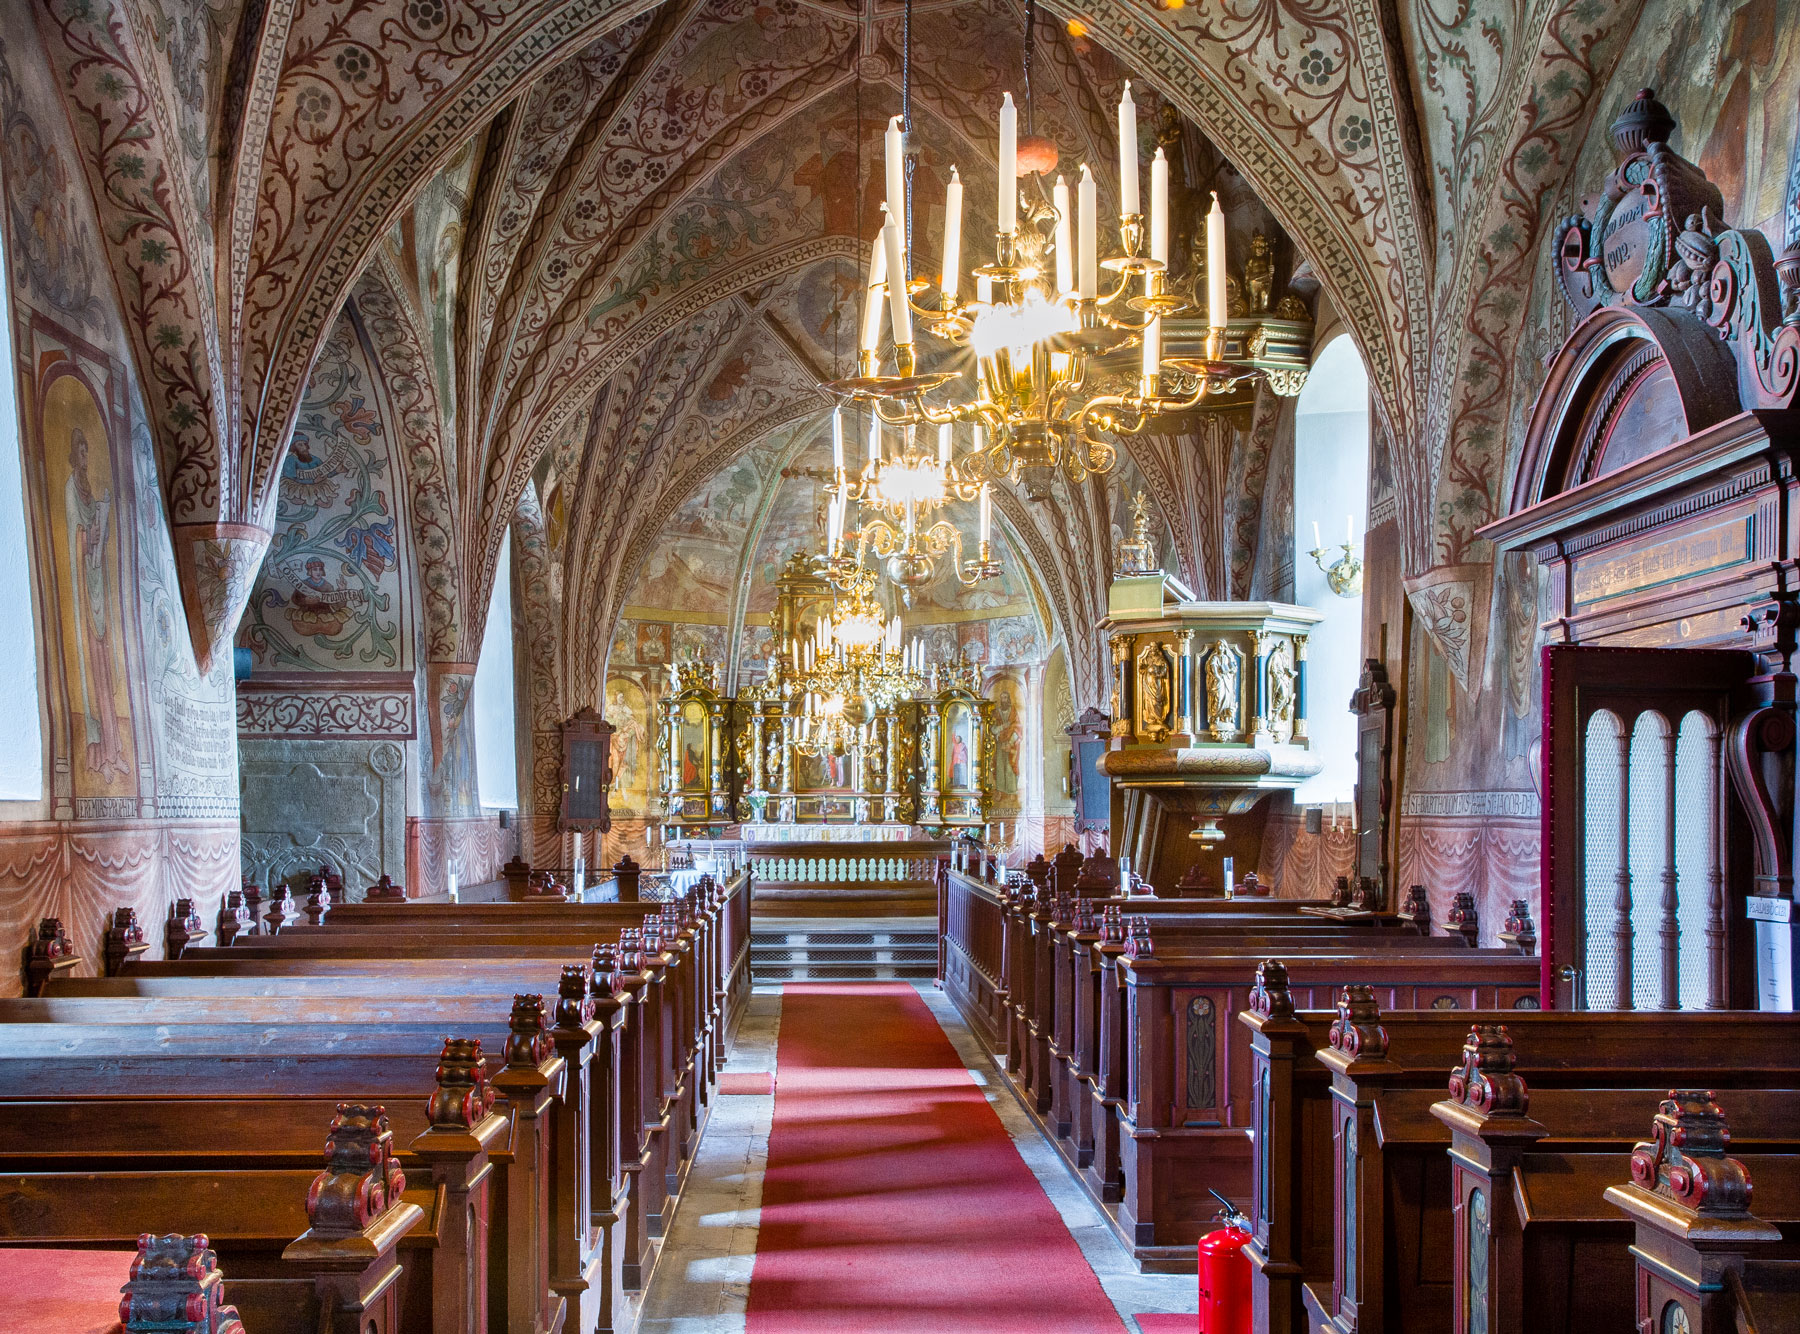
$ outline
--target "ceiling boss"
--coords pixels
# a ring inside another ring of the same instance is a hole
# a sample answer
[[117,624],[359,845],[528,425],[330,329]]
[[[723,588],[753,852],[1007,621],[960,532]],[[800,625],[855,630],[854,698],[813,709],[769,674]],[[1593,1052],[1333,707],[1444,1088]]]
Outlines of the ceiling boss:
[[[1160,147],[1152,162],[1148,219],[1140,204],[1136,108],[1128,81],[1118,108],[1120,197],[1116,253],[1103,258],[1096,181],[1085,163],[1073,192],[1060,174],[1046,196],[1042,174],[1054,165],[1055,147],[1031,137],[1023,161],[1012,94],[1003,95],[998,128],[997,228],[993,262],[973,268],[974,292],[968,296],[962,266],[963,183],[954,168],[946,191],[943,259],[936,286],[914,274],[908,239],[903,119],[890,119],[885,142],[886,222],[872,249],[861,331],[859,374],[826,386],[840,395],[872,404],[871,465],[853,482],[839,463],[835,504],[840,520],[848,500],[893,502],[901,488],[885,484],[894,472],[928,471],[930,501],[974,498],[993,480],[1023,481],[1029,494],[1041,496],[1058,470],[1073,484],[1114,466],[1117,448],[1105,437],[1142,431],[1160,416],[1189,409],[1259,373],[1255,367],[1224,359],[1227,312],[1225,218],[1215,193],[1207,220],[1207,325],[1201,356],[1164,358],[1163,321],[1187,309],[1181,297],[1164,290],[1169,263],[1169,165]],[[890,561],[890,576],[904,588],[928,578],[911,547],[949,550],[947,533],[936,547],[917,536],[902,505],[899,533],[889,528],[870,544]],[[976,361],[972,393],[959,372],[923,370],[914,326],[946,346],[969,348]],[[882,458],[881,424],[905,428],[908,446],[897,465]],[[938,460],[918,455],[910,443],[920,426],[940,429]],[[958,577],[971,583],[990,562],[984,528],[981,555],[964,563],[957,543]],[[955,460],[951,430],[962,422],[972,426],[973,448]],[[880,356],[884,315],[892,335],[892,366]],[[1021,166],[1032,184],[1020,191]]]

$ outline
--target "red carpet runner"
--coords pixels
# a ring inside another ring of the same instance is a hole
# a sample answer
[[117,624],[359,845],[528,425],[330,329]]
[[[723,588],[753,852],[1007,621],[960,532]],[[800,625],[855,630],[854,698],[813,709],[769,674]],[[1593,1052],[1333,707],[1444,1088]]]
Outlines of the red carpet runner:
[[1073,1238],[922,999],[905,984],[787,984],[783,993],[776,1094],[757,1253],[748,1302],[748,1334],[1117,1334],[1125,1329]]

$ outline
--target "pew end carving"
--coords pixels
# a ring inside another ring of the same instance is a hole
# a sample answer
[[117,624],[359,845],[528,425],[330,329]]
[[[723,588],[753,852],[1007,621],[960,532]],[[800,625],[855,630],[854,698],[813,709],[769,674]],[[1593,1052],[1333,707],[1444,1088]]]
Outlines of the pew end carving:
[[1607,1188],[1605,1199],[1628,1216],[1635,1228],[1637,1329],[1681,1330],[1691,1334],[1730,1334],[1759,1328],[1750,1320],[1758,1287],[1774,1288],[1773,1299],[1791,1307],[1793,1292],[1800,1287],[1800,1260],[1759,1261],[1758,1253],[1781,1241],[1781,1230],[1751,1214],[1751,1175],[1743,1162],[1726,1154],[1731,1134],[1724,1114],[1710,1091],[1671,1090],[1654,1117],[1651,1140],[1637,1144],[1631,1155],[1632,1181]]
[[138,1241],[138,1255],[133,1259],[119,1308],[121,1326],[130,1334],[246,1334],[236,1308],[225,1302],[224,1279],[206,1234],[172,1235],[143,1234]]
[[26,994],[34,997],[43,995],[53,980],[71,975],[83,961],[58,918],[46,917],[41,920],[25,951],[24,969]]
[[330,1128],[325,1147],[326,1167],[314,1180],[306,1199],[309,1228],[283,1251],[282,1260],[311,1277],[319,1304],[321,1334],[398,1334],[400,1326],[398,1247],[402,1238],[424,1219],[423,1209],[401,1198],[407,1182],[395,1156],[385,1107],[341,1102]]
[[111,977],[122,975],[148,951],[148,943],[134,907],[122,906],[115,909],[106,932],[103,948],[105,975]]

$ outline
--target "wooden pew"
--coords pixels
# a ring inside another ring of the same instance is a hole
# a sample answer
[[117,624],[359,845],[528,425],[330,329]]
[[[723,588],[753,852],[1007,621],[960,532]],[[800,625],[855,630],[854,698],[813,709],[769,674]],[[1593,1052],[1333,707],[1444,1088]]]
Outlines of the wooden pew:
[[[442,1024],[118,1025],[12,1023],[0,1061],[0,1140],[13,1167],[64,1161],[60,1171],[36,1173],[42,1189],[61,1179],[76,1196],[98,1164],[174,1167],[186,1156],[197,1114],[210,1129],[193,1153],[198,1162],[303,1163],[317,1152],[312,1134],[299,1135],[300,1123],[316,1124],[316,1107],[342,1100],[393,1108],[429,1162],[434,1240],[427,1296],[414,1296],[415,1315],[430,1314],[433,1329],[471,1329],[467,1293],[485,1289],[493,1304],[491,1327],[547,1330],[560,1326],[567,1289],[566,1268],[580,1261],[552,1235],[552,1100],[567,1089],[567,1065],[551,1046],[538,997],[528,997],[499,1023],[477,1024],[463,1047],[445,1043]],[[507,1061],[488,1086],[480,1043],[484,1037]],[[481,1237],[491,1212],[494,1243],[484,1261]],[[492,1116],[494,1090],[506,1098],[501,1115]],[[270,1105],[299,1101],[283,1115],[271,1114]],[[439,1058],[436,1092],[430,1077],[432,1056]],[[64,1138],[76,1126],[87,1132],[79,1139]],[[127,1126],[123,1140],[108,1124]]]
[[1723,1110],[1708,1092],[1671,1090],[1654,1117],[1651,1140],[1634,1145],[1630,1160],[1630,1180],[1607,1187],[1606,1202],[1627,1214],[1635,1229],[1634,1315],[1638,1329],[1686,1328],[1690,1334],[1764,1334],[1800,1328],[1800,1226],[1796,1226],[1796,1203],[1800,1198],[1790,1158],[1777,1167],[1787,1178],[1773,1181],[1769,1164],[1750,1156],[1734,1157],[1724,1153],[1734,1137]]
[[[706,975],[720,983],[705,1000],[697,998],[683,1008],[674,997],[644,1048],[656,1058],[674,1049],[687,1072],[695,1068],[694,1045],[687,1033],[709,1037],[702,1065],[709,1080],[747,988],[747,923],[742,912],[724,912],[734,899],[742,903],[741,884],[723,889],[681,932],[670,930],[667,940],[654,940],[648,969],[623,979],[623,992],[660,983],[672,965],[694,954],[697,935],[717,935],[720,942],[735,942],[727,960],[717,961],[704,950],[692,964],[675,969],[685,975]],[[345,964],[346,956],[377,953],[369,948],[344,949],[344,932],[330,924],[339,911],[327,914],[319,927],[291,929],[292,939],[271,950],[272,941],[259,941],[233,960],[231,950],[202,952],[170,968],[153,969],[124,982],[135,991],[162,986],[177,991],[218,987],[220,982],[241,985],[242,979],[205,977],[211,972],[280,974],[280,980],[251,983],[254,988],[269,995],[294,985],[311,992],[366,986],[365,964]],[[405,920],[419,924],[407,935],[439,937],[447,928],[460,937],[481,936],[483,944],[469,949],[459,941],[450,949],[443,938],[432,939],[429,950],[401,949],[435,959],[446,954],[492,956],[497,970],[511,978],[514,966],[525,961],[518,951],[528,947],[535,955],[548,949],[547,967],[556,967],[564,953],[584,954],[596,932],[578,923],[600,919],[643,921],[644,909],[596,914],[585,908],[557,905],[560,915],[554,922],[543,918],[522,931],[506,931],[504,948],[494,948],[496,913],[475,912],[475,924],[453,920],[471,915],[453,905],[442,905],[446,911],[429,911]],[[381,950],[383,977],[391,981],[397,969],[407,971],[405,991],[444,990],[444,978],[427,979],[416,968],[439,969],[441,965],[394,959],[394,945]],[[642,1083],[653,1107],[662,1108],[673,1087],[664,1063],[650,1070]],[[662,1202],[679,1178],[660,1160],[643,1177],[658,1182],[658,1189],[642,1195]],[[451,988],[472,991],[497,989],[480,981],[489,966],[476,963],[472,975],[465,960]],[[680,1150],[683,1160],[690,1151],[695,1125],[690,1121]],[[81,983],[86,994],[122,991],[116,984],[97,989]],[[520,915],[508,905],[491,905],[516,921]],[[532,915],[552,905],[516,905]],[[574,948],[560,938],[567,931],[582,945]],[[402,914],[426,905],[398,905]],[[713,921],[723,922],[725,931],[711,932]],[[660,1202],[649,1207],[667,1212]]]
[[[1634,1282],[1629,1225],[1605,1201],[1623,1174],[1654,1183],[1658,1171],[1639,1159],[1691,1145],[1696,1153],[1724,1152],[1724,1119],[1712,1093],[1672,1093],[1664,1100],[1655,1088],[1528,1088],[1511,1032],[1505,1024],[1477,1022],[1465,1038],[1462,1063],[1447,1080],[1448,1097],[1431,1105],[1429,1113],[1449,1131],[1447,1187],[1420,1200],[1418,1232],[1447,1234],[1453,1280],[1447,1310],[1479,1313],[1491,1332],[1631,1330]],[[1789,1077],[1783,1087],[1739,1087],[1722,1096],[1732,1107],[1738,1147],[1768,1165],[1764,1184],[1774,1188],[1766,1221],[1795,1224],[1800,1214],[1800,1092]],[[1695,1183],[1693,1203],[1703,1203],[1709,1184],[1719,1191],[1708,1207],[1725,1217],[1749,1199],[1730,1200],[1729,1171],[1721,1164],[1715,1181]],[[1661,1102],[1655,1121],[1667,1143],[1658,1148],[1637,1142],[1649,1109]],[[1683,1040],[1680,1015],[1670,1015],[1663,1031],[1670,1043]],[[1528,1048],[1544,1035],[1520,1027]]]
[[[212,1162],[176,1171],[96,1170],[72,1179],[41,1170],[0,1170],[5,1242],[13,1246],[115,1250],[136,1241],[138,1252],[124,1284],[125,1299],[109,1310],[137,1320],[210,1318],[210,1324],[156,1324],[156,1328],[255,1330],[259,1334],[396,1334],[422,1326],[407,1323],[398,1249],[424,1218],[424,1210],[404,1197],[406,1180],[394,1154],[387,1118],[379,1106],[341,1104],[326,1136],[326,1169],[234,1167]],[[230,1304],[225,1303],[217,1252],[223,1252],[234,1275]]]
[[[1746,1110],[1765,1109],[1779,1128],[1800,1062],[1798,1017],[1707,1012],[1689,1015],[1434,1011],[1389,1012],[1366,987],[1347,987],[1333,1012],[1307,1013],[1302,1007],[1317,1000],[1291,989],[1288,969],[1272,961],[1259,967],[1251,1005],[1239,1020],[1251,1036],[1255,1160],[1251,1196],[1253,1290],[1257,1324],[1275,1331],[1361,1328],[1438,1329],[1450,1321],[1453,1302],[1450,1130],[1431,1110],[1442,1101],[1447,1071],[1462,1071],[1472,1025],[1505,1025],[1529,1057],[1516,1070],[1532,1082],[1534,1105],[1556,1109],[1564,1124],[1556,1151],[1624,1150],[1616,1137],[1655,1093],[1643,1087],[1646,1070],[1675,1081],[1780,1091],[1776,1099],[1747,1099]],[[1594,1208],[1571,1226],[1606,1225]],[[1552,1148],[1526,1141],[1513,1147],[1548,1153]],[[1681,1026],[1679,1046],[1668,1040],[1673,1025]],[[1508,1195],[1495,1180],[1489,1200]]]

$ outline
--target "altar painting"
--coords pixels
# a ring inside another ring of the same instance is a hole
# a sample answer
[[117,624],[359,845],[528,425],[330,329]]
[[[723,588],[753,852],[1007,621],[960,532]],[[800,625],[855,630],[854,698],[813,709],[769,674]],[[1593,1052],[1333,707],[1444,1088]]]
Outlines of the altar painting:
[[703,703],[690,699],[680,706],[674,728],[674,748],[671,760],[680,790],[687,792],[711,792],[711,739],[710,712]]
[[944,792],[949,793],[969,793],[978,786],[979,738],[974,708],[968,701],[956,700],[946,705],[944,711],[943,742]]

